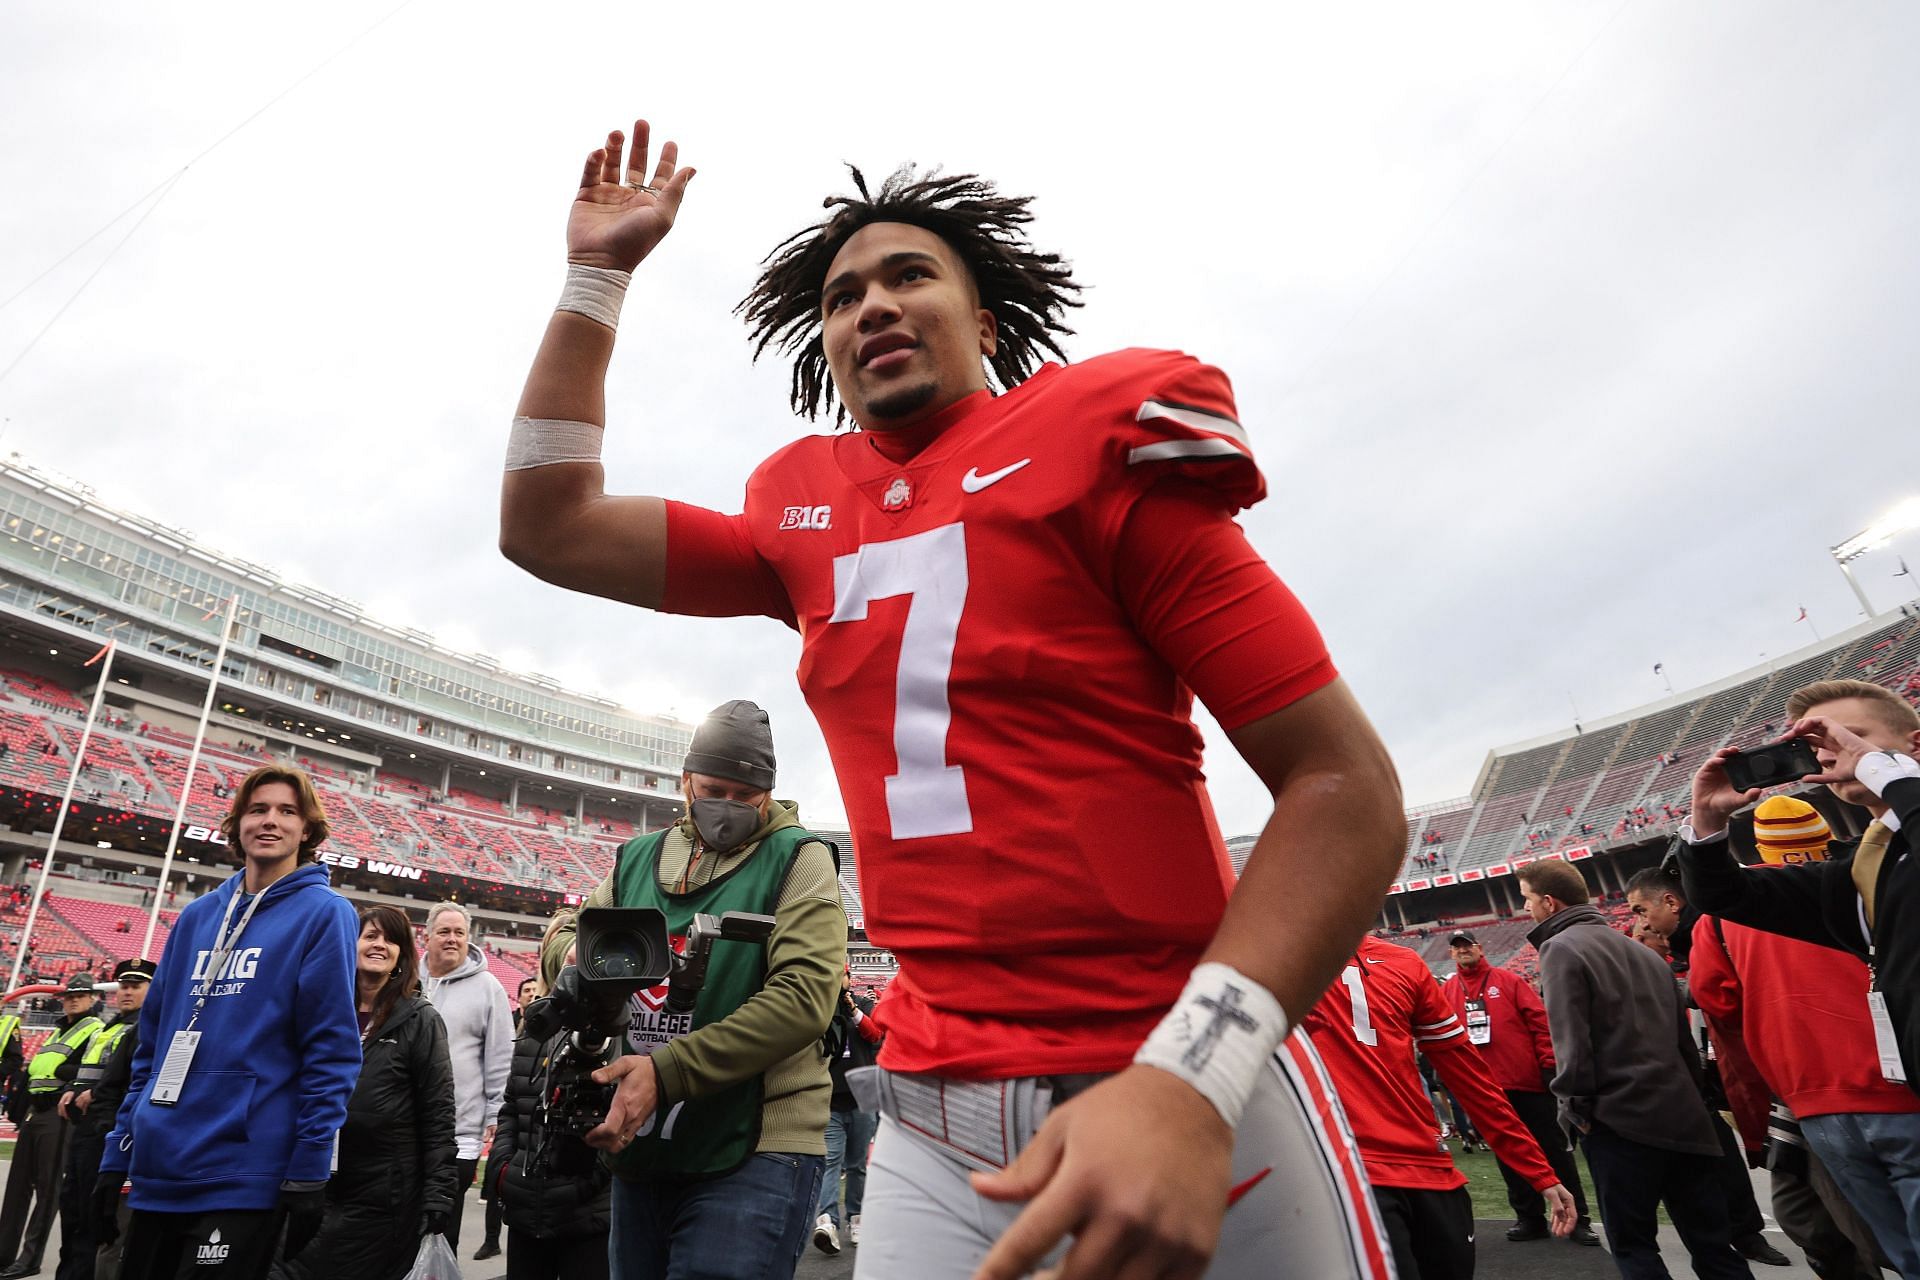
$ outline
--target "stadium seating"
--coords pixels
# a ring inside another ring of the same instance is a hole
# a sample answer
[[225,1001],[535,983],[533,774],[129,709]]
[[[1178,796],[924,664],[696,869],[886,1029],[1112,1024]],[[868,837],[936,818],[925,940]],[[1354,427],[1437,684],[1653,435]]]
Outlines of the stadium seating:
[[[47,905],[58,918],[85,941],[89,954],[110,961],[129,958],[137,951],[145,935],[148,910],[127,904],[102,902],[70,896],[49,894]],[[162,950],[177,912],[163,910],[155,934],[153,951],[156,958]]]
[[[1492,754],[1474,796],[1410,813],[1407,857],[1398,879],[1403,883],[1486,868],[1574,845],[1638,842],[1675,824],[1684,813],[1691,776],[1704,756],[1724,745],[1760,742],[1784,729],[1786,698],[1795,688],[1820,678],[1869,678],[1920,701],[1920,618],[1903,617],[1699,696],[1671,701],[1578,732]],[[534,803],[511,817],[500,799],[457,788],[444,798],[422,780],[383,770],[373,775],[374,788],[323,761],[303,760],[316,778],[339,849],[453,873],[577,894],[589,892],[610,870],[616,847],[636,832],[630,820],[590,812],[578,832],[561,812]],[[216,826],[229,805],[223,793],[263,757],[211,739],[189,786],[185,766],[191,738],[164,725],[97,725],[82,764],[86,794],[127,811],[170,819],[178,792],[188,791],[188,820]],[[71,692],[24,672],[0,671],[0,784],[56,800],[64,786],[86,706]],[[121,948],[125,935],[111,936],[113,923],[87,904],[56,911],[35,944],[49,963],[82,965]],[[841,895],[850,920],[864,924],[858,868],[845,832],[830,833],[842,846]],[[1524,922],[1495,921],[1503,945],[1526,932]],[[0,952],[12,940],[0,930]]]

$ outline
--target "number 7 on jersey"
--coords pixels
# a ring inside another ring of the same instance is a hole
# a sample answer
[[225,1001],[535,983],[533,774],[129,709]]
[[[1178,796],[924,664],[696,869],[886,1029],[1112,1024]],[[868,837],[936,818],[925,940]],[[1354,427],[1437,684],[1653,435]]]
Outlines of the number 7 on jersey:
[[946,742],[951,722],[949,687],[957,633],[968,589],[968,571],[963,523],[957,522],[898,539],[867,544],[834,559],[834,609],[829,623],[865,622],[870,602],[905,595],[910,596],[897,669],[894,738],[897,772],[884,780],[892,837],[897,840],[969,833],[973,828],[963,769],[946,761]]

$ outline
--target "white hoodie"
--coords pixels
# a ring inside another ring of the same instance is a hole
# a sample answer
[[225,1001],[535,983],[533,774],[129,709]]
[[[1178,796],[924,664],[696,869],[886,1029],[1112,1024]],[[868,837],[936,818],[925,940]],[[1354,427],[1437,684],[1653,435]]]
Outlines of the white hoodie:
[[468,1160],[480,1157],[485,1129],[497,1121],[510,1071],[514,1033],[510,1004],[503,986],[488,970],[481,949],[469,942],[467,959],[447,976],[436,978],[423,970],[421,977],[424,991],[445,1024],[455,1090],[457,1159]]

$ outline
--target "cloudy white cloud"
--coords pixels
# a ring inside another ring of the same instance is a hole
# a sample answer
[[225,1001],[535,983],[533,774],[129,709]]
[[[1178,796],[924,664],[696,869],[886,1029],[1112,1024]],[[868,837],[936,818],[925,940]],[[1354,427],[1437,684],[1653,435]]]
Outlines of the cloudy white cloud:
[[[1243,6],[968,8],[575,5],[560,8],[345,2],[321,9],[229,4],[91,13],[27,2],[0,16],[0,299],[280,94],[285,97],[194,164],[0,388],[1,447],[95,484],[105,495],[453,642],[689,719],[726,696],[757,695],[778,717],[789,787],[813,813],[840,813],[825,755],[790,677],[797,644],[774,624],[661,618],[558,593],[519,574],[493,551],[497,467],[506,421],[560,276],[562,216],[582,157],[602,131],[646,112],[700,170],[679,227],[635,283],[610,384],[612,484],[730,508],[752,463],[793,434],[782,369],[752,366],[732,307],[764,252],[844,185],[843,160],[881,171],[905,159],[982,172],[1039,198],[1036,238],[1069,254],[1090,289],[1073,355],[1124,345],[1178,345],[1228,369],[1275,491],[1246,527],[1310,604],[1400,763],[1411,801],[1464,792],[1487,747],[1661,695],[1656,660],[1684,687],[1811,640],[1797,607],[1837,631],[1856,609],[1824,549],[1909,492],[1920,262],[1910,247],[1920,196],[1911,138],[1920,12],[1889,5],[1292,6],[1250,17]],[[97,267],[129,218],[0,311],[0,367],[13,360]],[[1259,786],[1221,743],[1211,760],[1225,827],[1246,831],[1265,817]],[[1882,608],[1904,594],[1890,576],[1912,539],[1857,566]]]

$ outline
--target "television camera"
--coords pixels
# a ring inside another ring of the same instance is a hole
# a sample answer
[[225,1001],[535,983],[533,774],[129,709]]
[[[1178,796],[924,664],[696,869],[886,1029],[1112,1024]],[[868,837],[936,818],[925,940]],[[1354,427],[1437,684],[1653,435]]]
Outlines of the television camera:
[[562,1031],[568,1032],[544,1065],[537,1104],[545,1114],[532,1160],[544,1174],[578,1175],[590,1171],[596,1156],[583,1137],[605,1119],[615,1087],[594,1082],[591,1075],[617,1057],[618,1041],[627,1029],[634,993],[669,982],[664,1008],[670,1014],[690,1014],[704,985],[712,948],[719,941],[764,943],[775,926],[772,916],[741,912],[695,915],[680,954],[671,948],[664,914],[655,908],[587,908],[578,915],[573,963],[561,971],[548,995],[527,1005],[521,1032],[545,1042]]

